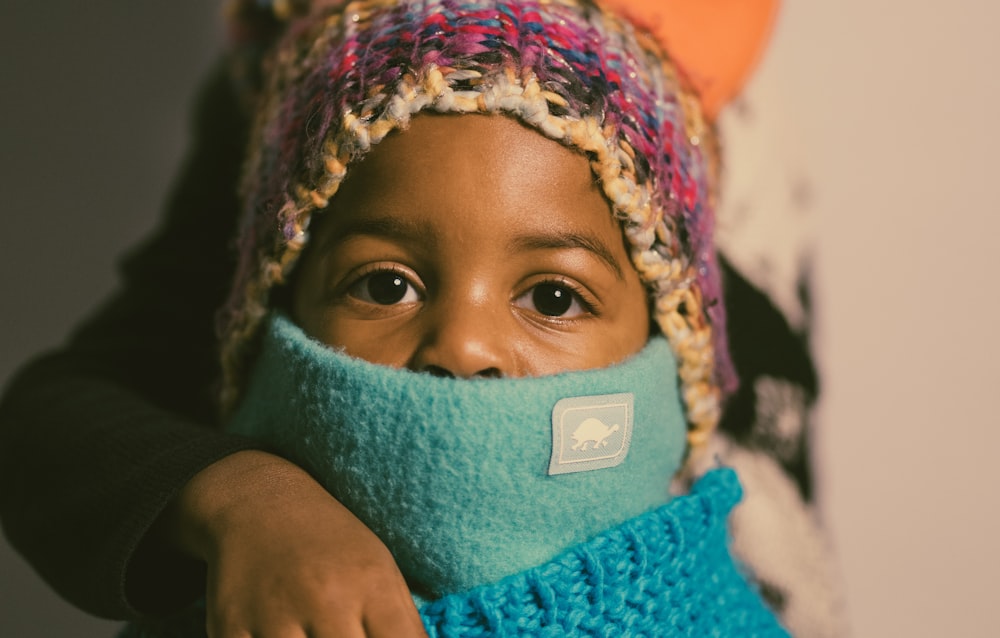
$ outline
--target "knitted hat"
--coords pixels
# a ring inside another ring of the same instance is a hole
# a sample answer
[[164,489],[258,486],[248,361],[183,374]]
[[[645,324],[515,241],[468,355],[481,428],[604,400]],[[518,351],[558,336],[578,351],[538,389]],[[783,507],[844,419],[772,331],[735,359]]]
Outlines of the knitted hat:
[[[712,129],[703,119],[698,101],[679,71],[651,36],[593,0],[292,0],[270,4],[266,27],[278,26],[281,34],[262,65],[264,82],[256,99],[257,121],[243,178],[244,215],[238,272],[223,322],[224,406],[235,404],[273,288],[286,282],[309,237],[311,217],[324,212],[351,167],[391,131],[405,129],[418,112],[504,114],[589,157],[591,169],[622,228],[633,264],[650,294],[652,315],[676,355],[692,447],[703,443],[718,421],[721,397],[736,384],[727,350],[719,276],[712,240],[716,149]],[[250,0],[237,4],[237,16],[259,15]]]

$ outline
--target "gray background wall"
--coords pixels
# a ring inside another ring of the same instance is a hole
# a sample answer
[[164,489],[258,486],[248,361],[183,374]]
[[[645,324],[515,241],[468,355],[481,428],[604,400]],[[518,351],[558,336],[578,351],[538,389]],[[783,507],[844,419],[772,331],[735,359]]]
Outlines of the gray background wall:
[[[758,139],[762,165],[779,149],[809,180],[813,199],[819,330],[816,341],[827,391],[821,407],[818,456],[824,512],[841,559],[857,636],[992,636],[1000,566],[994,468],[1000,437],[994,386],[1000,378],[1000,358],[997,237],[1000,230],[995,182],[1000,84],[994,69],[1000,53],[994,31],[1000,8],[986,0],[958,0],[948,5],[900,0],[787,1],[774,44],[751,88],[757,108],[781,113],[772,138]],[[56,342],[113,287],[115,257],[150,229],[185,145],[185,112],[194,87],[214,57],[219,41],[216,3],[6,0],[0,8],[0,281],[0,383],[29,355]],[[11,550],[0,542],[0,637],[108,636],[115,625],[88,619],[54,597]]]
[[[186,147],[188,104],[199,80],[214,60],[221,38],[219,3],[204,0],[152,1],[4,0],[0,5],[0,266],[0,382],[5,382],[18,364],[35,352],[58,343],[70,328],[112,290],[115,280],[114,265],[120,254],[153,227],[169,184]],[[115,625],[88,618],[54,596],[5,542],[0,542],[0,638],[108,637]]]

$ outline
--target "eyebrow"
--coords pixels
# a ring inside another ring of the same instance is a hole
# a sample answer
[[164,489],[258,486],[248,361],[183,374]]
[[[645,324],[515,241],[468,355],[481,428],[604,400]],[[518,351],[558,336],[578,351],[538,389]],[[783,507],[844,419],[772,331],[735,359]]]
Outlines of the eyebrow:
[[389,215],[367,217],[345,216],[344,218],[333,220],[334,232],[326,234],[324,243],[334,242],[340,243],[352,237],[361,235],[417,241],[433,248],[437,242],[433,233],[425,226],[419,223]]
[[525,235],[514,238],[509,244],[516,250],[555,249],[583,249],[595,255],[608,266],[618,279],[624,279],[624,272],[613,254],[605,244],[596,238],[581,233],[552,231],[542,234]]
[[[335,221],[336,232],[328,235],[324,243],[331,241],[339,243],[354,236],[364,235],[417,241],[433,249],[437,244],[437,237],[423,224],[389,215],[357,218],[352,215]],[[583,249],[598,257],[620,281],[624,279],[624,271],[609,248],[597,238],[576,232],[551,231],[551,232],[527,234],[515,237],[508,244],[514,250],[522,251],[544,249]]]

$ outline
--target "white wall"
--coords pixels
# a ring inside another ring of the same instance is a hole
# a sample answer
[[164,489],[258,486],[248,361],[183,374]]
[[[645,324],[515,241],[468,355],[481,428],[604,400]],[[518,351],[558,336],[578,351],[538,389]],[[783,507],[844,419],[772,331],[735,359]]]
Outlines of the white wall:
[[995,614],[1000,598],[1000,559],[996,461],[1000,435],[996,385],[1000,378],[1000,300],[996,278],[1000,272],[997,158],[1000,151],[1000,77],[999,4],[980,0],[929,3],[900,0],[787,1],[774,44],[757,80],[789,118],[789,135],[778,144],[796,146],[811,183],[817,235],[816,271],[819,332],[816,340],[824,382],[819,447],[822,504],[839,551],[856,636],[997,636]]

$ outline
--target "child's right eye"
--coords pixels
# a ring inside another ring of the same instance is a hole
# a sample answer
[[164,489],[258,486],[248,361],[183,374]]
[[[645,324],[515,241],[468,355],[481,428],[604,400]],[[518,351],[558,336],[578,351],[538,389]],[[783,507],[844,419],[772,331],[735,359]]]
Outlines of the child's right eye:
[[380,305],[393,305],[403,303],[412,303],[420,300],[420,294],[416,288],[405,275],[394,270],[380,270],[363,276],[353,283],[348,290],[348,294],[355,298],[365,302]]
[[594,306],[585,298],[586,294],[580,287],[560,279],[552,281],[543,281],[533,286],[514,301],[515,305],[521,308],[527,309],[545,317],[563,319],[573,319],[594,313]]

